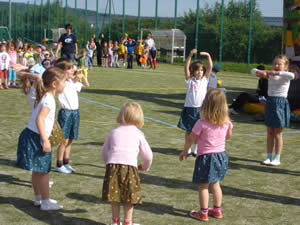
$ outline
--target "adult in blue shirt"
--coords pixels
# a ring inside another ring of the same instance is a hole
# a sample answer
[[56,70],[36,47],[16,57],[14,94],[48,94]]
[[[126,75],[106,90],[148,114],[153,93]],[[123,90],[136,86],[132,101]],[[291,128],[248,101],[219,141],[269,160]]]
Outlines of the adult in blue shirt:
[[127,60],[128,64],[127,68],[130,69],[134,68],[132,66],[133,62],[134,46],[137,45],[137,42],[134,40],[130,38],[129,37],[128,41],[125,41],[123,45],[127,47]]
[[75,57],[76,59],[77,57],[78,49],[76,36],[73,34],[72,33],[72,25],[70,24],[65,25],[66,33],[62,34],[58,41],[58,44],[55,56],[57,58],[60,48],[62,47],[61,52],[61,57],[67,59],[71,59],[73,62]]

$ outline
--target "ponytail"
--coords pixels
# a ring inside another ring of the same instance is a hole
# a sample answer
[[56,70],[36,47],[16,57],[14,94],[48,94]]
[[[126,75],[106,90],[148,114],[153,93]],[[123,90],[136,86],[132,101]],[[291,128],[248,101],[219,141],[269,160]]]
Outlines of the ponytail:
[[28,77],[27,77],[20,79],[21,87],[24,94],[27,95],[29,92],[30,87],[31,89],[31,83]]
[[36,85],[36,98],[35,102],[34,107],[39,104],[40,101],[45,94],[46,94],[47,90],[44,86],[43,81],[44,80],[41,80],[37,82]]

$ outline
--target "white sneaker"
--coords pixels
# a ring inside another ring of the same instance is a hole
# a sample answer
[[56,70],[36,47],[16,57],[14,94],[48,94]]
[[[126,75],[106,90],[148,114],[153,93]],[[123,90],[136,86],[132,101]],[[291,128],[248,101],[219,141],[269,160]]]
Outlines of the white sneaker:
[[279,166],[280,165],[280,161],[277,160],[273,160],[270,164],[270,165],[275,166]]
[[270,165],[271,164],[271,160],[268,158],[261,163],[265,165]]
[[62,209],[63,207],[63,206],[56,203],[54,203],[48,200],[47,203],[42,203],[40,209],[44,211],[57,210]]
[[[35,206],[41,206],[42,200],[35,200],[33,204]],[[53,199],[49,199],[50,202],[53,203],[57,203],[57,201]]]
[[65,164],[64,166],[66,169],[72,171],[73,172],[77,171],[69,164]]
[[50,180],[49,183],[49,188],[51,188],[54,183],[54,181]]
[[64,166],[64,165],[60,167],[56,167],[54,170],[54,171],[62,173],[68,174],[72,173],[72,171],[68,169]]
[[229,108],[230,115],[231,114],[236,115],[240,114],[232,108]]

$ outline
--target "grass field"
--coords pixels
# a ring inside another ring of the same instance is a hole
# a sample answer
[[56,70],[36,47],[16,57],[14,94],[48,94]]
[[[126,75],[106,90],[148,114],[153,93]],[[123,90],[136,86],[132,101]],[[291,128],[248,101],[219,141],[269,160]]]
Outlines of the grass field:
[[[81,121],[78,140],[72,145],[71,163],[78,172],[68,175],[51,172],[50,176],[54,183],[51,189],[51,197],[63,204],[64,209],[56,212],[44,212],[32,206],[33,196],[30,173],[15,167],[17,142],[19,134],[26,126],[30,113],[30,107],[25,97],[18,88],[0,91],[1,108],[0,113],[0,225],[42,224],[61,225],[79,225],[109,224],[111,219],[110,205],[101,201],[101,195],[105,166],[101,158],[100,150],[110,130],[117,125],[115,121],[118,110],[99,104],[103,103],[118,108],[125,102],[132,100],[141,103],[145,116],[176,125],[184,102],[185,90],[183,67],[167,65],[158,65],[158,69],[154,71],[138,69],[129,70],[121,68],[120,69],[96,68],[89,74],[90,88],[80,93],[80,103]],[[293,225],[300,224],[300,180],[299,133],[284,134],[284,149],[281,159],[282,163],[280,167],[267,167],[259,164],[265,157],[265,135],[247,135],[255,133],[264,133],[266,129],[262,122],[256,122],[251,115],[241,114],[233,117],[233,136],[227,143],[227,151],[230,157],[230,170],[222,183],[223,195],[223,210],[224,218],[220,220],[210,218],[208,224],[242,225],[264,224]],[[191,183],[194,164],[194,157],[179,163],[178,156],[184,145],[184,132],[174,127],[146,119],[142,129],[155,154],[151,171],[140,173],[143,188],[144,204],[134,209],[134,222],[144,225],[193,225],[201,222],[188,217],[187,213],[191,210],[199,208],[197,187]],[[229,103],[242,91],[255,92],[257,78],[249,74],[222,72],[219,76],[223,81],[223,85],[228,91],[227,95]],[[53,148],[52,168],[55,166],[56,148]],[[300,126],[294,123],[288,131],[297,131]]]

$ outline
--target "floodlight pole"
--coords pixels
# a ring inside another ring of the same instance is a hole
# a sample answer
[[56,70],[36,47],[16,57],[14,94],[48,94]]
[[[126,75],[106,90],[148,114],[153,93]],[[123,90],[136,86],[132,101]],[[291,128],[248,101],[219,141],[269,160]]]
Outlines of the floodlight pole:
[[67,23],[67,17],[68,11],[67,6],[68,8],[67,4],[68,6],[68,2],[69,1],[65,0],[65,9],[64,22],[65,26]]
[[111,18],[111,0],[107,0],[109,1],[109,31],[108,40],[111,40],[111,21],[112,23]]
[[12,9],[11,5],[11,3],[12,5],[11,0],[9,0],[9,35],[11,38],[11,15],[12,17],[11,12],[11,7]]
[[[195,40],[195,49],[199,48],[198,47],[198,38],[199,22],[199,4],[200,0],[197,0],[197,4],[196,19],[196,25]],[[197,59],[197,54],[196,55],[195,53],[194,58]]]
[[251,38],[252,32],[252,22],[253,6],[253,0],[250,0],[250,14],[249,29],[249,33],[248,48],[248,67],[250,66],[251,50],[251,40],[252,36]]
[[96,0],[96,38],[98,38],[99,29],[98,28],[98,10],[99,2],[100,1]]
[[84,29],[85,27],[84,40],[84,47],[86,45],[87,39],[87,0],[85,0],[85,24]]
[[140,26],[141,22],[140,15],[141,8],[141,4],[140,0],[138,0],[138,39],[140,39],[143,37],[140,38]]
[[33,19],[33,40],[35,43],[36,39],[36,34],[35,30],[36,26],[35,28],[36,24],[36,21],[35,23],[36,19],[36,0],[34,0],[34,4]]
[[40,38],[43,39],[43,0],[41,0],[40,7],[41,7],[40,10]]
[[75,36],[77,34],[78,28],[78,15],[77,4],[77,0],[75,0]]
[[48,16],[47,20],[48,18],[47,29],[47,36],[49,37],[48,33],[49,34],[48,32],[51,32],[49,31],[50,29],[50,0],[47,0],[48,10],[48,14],[47,18]]
[[179,1],[175,0],[175,6],[174,19],[174,29],[176,29],[177,23],[177,2]]
[[219,55],[219,62],[221,66],[222,63],[222,56],[223,40],[223,32],[224,16],[224,0],[222,0],[221,11],[221,16],[220,31],[220,40]]
[[125,32],[125,0],[123,0],[123,14],[122,29],[122,33],[124,36]]
[[155,9],[155,30],[157,30],[158,22],[158,0],[156,0]]

